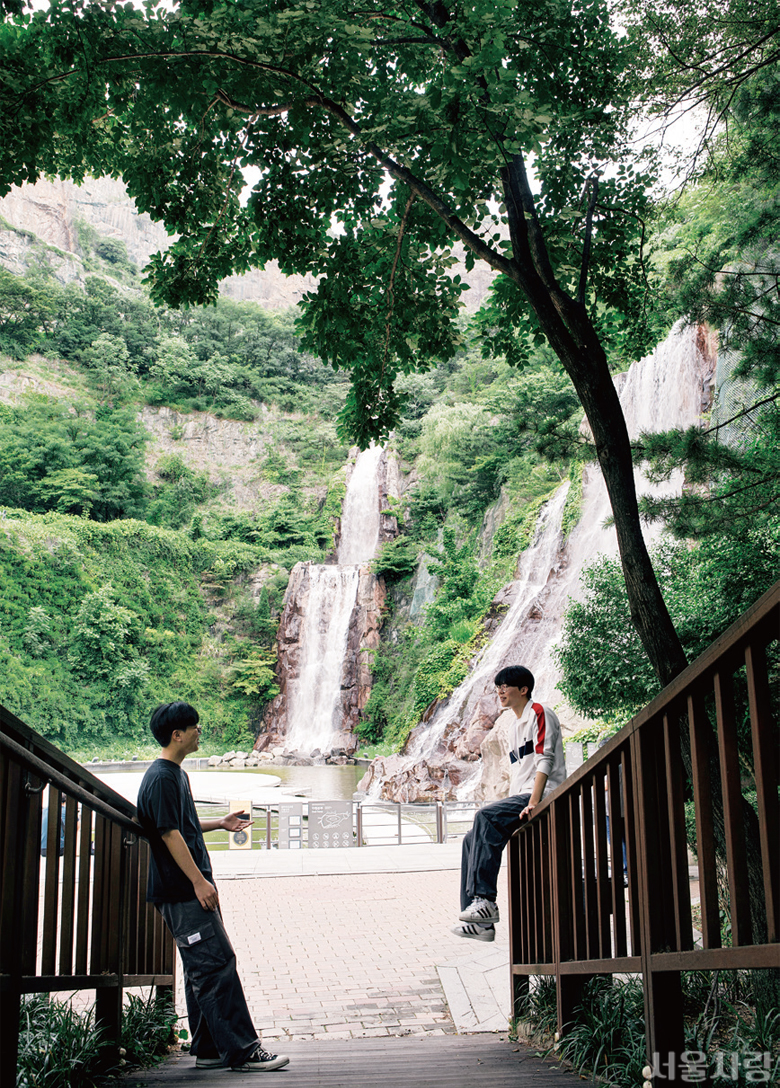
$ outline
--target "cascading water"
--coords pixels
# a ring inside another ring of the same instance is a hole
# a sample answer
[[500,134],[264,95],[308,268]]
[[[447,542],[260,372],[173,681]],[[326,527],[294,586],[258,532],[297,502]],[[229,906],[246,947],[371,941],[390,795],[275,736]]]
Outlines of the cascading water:
[[383,452],[381,446],[373,446],[359,454],[349,481],[342,512],[340,541],[338,551],[338,565],[344,566],[365,564],[373,559],[378,545],[380,528],[380,512],[377,483],[378,466]]
[[[468,677],[431,716],[430,720],[413,731],[404,757],[392,757],[391,777],[385,777],[379,766],[369,785],[370,793],[394,797],[394,782],[408,792],[408,778],[416,764],[440,765],[453,760],[457,745],[472,723],[486,722],[488,730],[500,711],[493,692],[493,678],[502,666],[518,662],[529,666],[536,677],[534,695],[560,710],[563,698],[557,689],[558,671],[554,653],[568,599],[577,595],[582,568],[601,554],[617,553],[615,529],[604,525],[611,511],[601,472],[595,464],[585,468],[581,518],[566,542],[562,539],[561,521],[568,484],[562,486],[542,510],[532,546],[523,553],[513,582],[502,594],[511,604],[493,640],[481,651]],[[677,326],[651,355],[633,365],[622,380],[620,398],[630,435],[698,424],[707,400],[706,394],[712,374],[712,361],[703,350],[699,330]],[[473,772],[462,771],[456,795],[461,799],[471,798],[480,781],[482,762],[475,762]],[[682,482],[679,476],[663,485],[650,485],[638,470],[636,487],[640,493],[678,493]],[[561,714],[565,730],[580,723],[567,711]],[[645,533],[649,543],[659,530],[651,525]]]
[[284,608],[296,609],[299,616],[296,644],[297,666],[287,685],[286,717],[284,740],[289,749],[306,754],[319,750],[324,756],[329,753],[336,737],[344,730],[343,707],[344,674],[351,626],[361,584],[361,568],[374,557],[380,537],[380,502],[378,475],[382,447],[372,447],[359,454],[350,477],[344,502],[337,565],[300,564],[290,581],[305,594],[305,605],[296,601],[294,591]]
[[349,626],[356,599],[359,574],[357,565],[348,568],[311,565],[308,607],[305,612],[301,637],[301,656],[300,673],[289,695],[287,742],[291,749],[303,752],[329,752],[333,735],[340,730],[339,717],[342,667],[346,649]]
[[561,519],[569,484],[566,483],[558,489],[553,497],[544,507],[540,515],[532,543],[524,552],[513,587],[513,600],[505,617],[494,638],[478,656],[468,677],[433,715],[427,728],[417,734],[406,751],[412,761],[432,758],[440,744],[444,730],[450,721],[461,719],[476,693],[478,699],[492,689],[494,676],[507,654],[512,651],[517,630],[529,620],[530,613],[536,608],[559,558],[561,538]]

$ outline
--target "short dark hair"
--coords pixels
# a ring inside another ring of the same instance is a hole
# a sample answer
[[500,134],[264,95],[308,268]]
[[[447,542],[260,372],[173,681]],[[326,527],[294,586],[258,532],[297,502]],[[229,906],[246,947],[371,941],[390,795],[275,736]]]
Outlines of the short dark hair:
[[186,702],[178,701],[157,706],[152,712],[150,720],[150,729],[156,739],[162,747],[167,747],[170,743],[173,731],[177,730],[184,730],[199,723],[199,715],[196,709]]
[[534,676],[526,667],[517,665],[518,666],[509,666],[502,668],[496,676],[494,682],[496,686],[503,685],[520,688],[527,687],[529,698],[533,690],[534,684]]

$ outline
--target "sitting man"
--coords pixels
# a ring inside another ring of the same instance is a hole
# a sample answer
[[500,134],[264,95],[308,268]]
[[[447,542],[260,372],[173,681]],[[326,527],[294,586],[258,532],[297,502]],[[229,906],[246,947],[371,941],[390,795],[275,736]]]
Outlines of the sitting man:
[[146,772],[139,790],[137,808],[139,821],[149,837],[151,851],[147,898],[159,910],[176,941],[182,960],[192,1051],[197,1068],[225,1067],[237,1072],[258,1072],[278,1069],[288,1064],[289,1058],[268,1053],[261,1046],[249,1012],[237,971],[235,954],[224,927],[203,832],[224,829],[232,832],[248,827],[252,823],[233,812],[219,819],[201,820],[197,815],[187,775],[182,768],[183,759],[198,749],[200,733],[198,712],[186,702],[159,705],[151,714],[150,728],[163,750]]
[[502,709],[511,709],[515,716],[509,735],[510,796],[487,805],[477,811],[472,828],[465,836],[462,848],[460,925],[453,927],[452,932],[461,937],[490,942],[495,939],[495,924],[500,918],[496,903],[498,874],[504,847],[525,816],[530,815],[545,795],[557,787],[566,776],[559,719],[550,708],[530,700],[535,678],[524,666],[509,666],[501,670],[494,680]]

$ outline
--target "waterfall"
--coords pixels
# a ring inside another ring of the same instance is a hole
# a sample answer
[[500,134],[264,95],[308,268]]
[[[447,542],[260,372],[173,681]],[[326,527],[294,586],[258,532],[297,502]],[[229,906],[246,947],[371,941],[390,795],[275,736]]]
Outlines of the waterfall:
[[338,551],[338,565],[343,566],[366,564],[374,558],[379,540],[380,516],[377,481],[378,467],[383,451],[381,446],[372,446],[359,454],[352,472],[344,502],[341,524],[341,533]]
[[[482,723],[488,731],[500,712],[493,690],[493,678],[501,667],[515,663],[529,666],[535,677],[534,696],[557,710],[565,732],[584,723],[567,706],[557,687],[559,673],[554,654],[568,600],[578,595],[581,570],[601,554],[617,554],[615,528],[604,526],[611,509],[601,473],[596,463],[584,469],[582,515],[567,541],[562,541],[561,520],[568,485],[563,485],[542,509],[532,545],[522,554],[513,582],[499,596],[511,605],[493,639],[476,658],[469,676],[434,712],[429,721],[413,730],[404,755],[393,758],[391,774],[385,776],[378,760],[376,773],[370,782],[370,793],[393,797],[394,779],[405,788],[410,769],[424,761],[433,766],[457,759],[455,749],[470,727]],[[697,424],[708,401],[713,362],[704,349],[698,329],[678,325],[651,355],[633,364],[628,373],[615,379],[630,436]],[[635,474],[638,493],[679,493],[682,483],[681,474],[661,485],[650,485],[639,468]],[[473,773],[464,769],[457,790],[458,799],[470,799],[480,784],[482,762],[477,761]],[[644,530],[649,545],[662,530],[653,524]]]
[[379,474],[383,448],[374,446],[359,453],[348,482],[342,513],[337,565],[298,564],[292,573],[280,626],[280,664],[287,683],[283,703],[273,708],[269,721],[270,731],[279,731],[287,748],[306,755],[318,751],[326,757],[340,737],[352,730],[370,687],[367,665],[359,658],[368,634],[375,632],[378,643],[379,607],[376,603],[376,578],[364,569],[376,553],[380,537],[381,517]]
[[350,621],[356,600],[359,572],[358,566],[345,567],[319,566],[311,564],[310,569],[309,598],[304,616],[300,642],[301,650],[300,673],[289,695],[287,741],[290,748],[304,752],[319,750],[324,753],[330,750],[332,738],[341,728],[339,719],[342,669],[347,643]]
[[516,634],[534,612],[538,617],[550,577],[557,567],[561,543],[561,520],[569,486],[568,482],[559,488],[540,513],[532,543],[524,552],[512,588],[512,603],[494,638],[477,657],[468,676],[431,718],[428,727],[417,734],[406,750],[412,761],[430,760],[438,748],[447,725],[454,720],[460,720],[476,694],[477,700],[493,690],[493,677],[513,654]]

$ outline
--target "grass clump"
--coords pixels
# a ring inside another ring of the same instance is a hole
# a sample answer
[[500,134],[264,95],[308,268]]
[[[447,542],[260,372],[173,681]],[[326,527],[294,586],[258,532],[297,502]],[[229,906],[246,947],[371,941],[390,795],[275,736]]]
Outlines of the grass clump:
[[[777,1083],[780,1072],[780,1010],[772,994],[771,979],[754,972],[721,971],[711,972],[682,973],[684,1008],[684,1060],[707,1070],[710,1083],[718,1088],[728,1085],[746,1086],[755,1082]],[[512,1030],[516,1038],[519,1028],[537,1044],[571,1064],[578,1073],[619,1088],[644,1082],[647,1062],[642,981],[640,976],[613,978],[606,976],[591,979],[584,988],[582,1001],[557,1039],[556,983],[552,978],[532,978],[527,994],[517,1004]],[[665,1054],[660,1072],[666,1076]]]
[[79,1013],[66,1003],[52,1000],[46,994],[37,994],[24,1000],[22,1005],[17,1073],[17,1088],[92,1088],[98,1070],[104,1045],[103,1032],[95,1025],[93,1012]]
[[177,1038],[177,1017],[170,995],[157,996],[152,990],[147,998],[129,994],[123,1012],[119,1066],[111,1067],[106,1054],[107,1042],[104,1031],[96,1025],[93,1008],[83,1011],[75,1010],[69,1002],[52,999],[49,994],[37,994],[24,998],[21,1009],[16,1088],[90,1088],[105,1081],[106,1076],[128,1066],[151,1066],[166,1055]]

